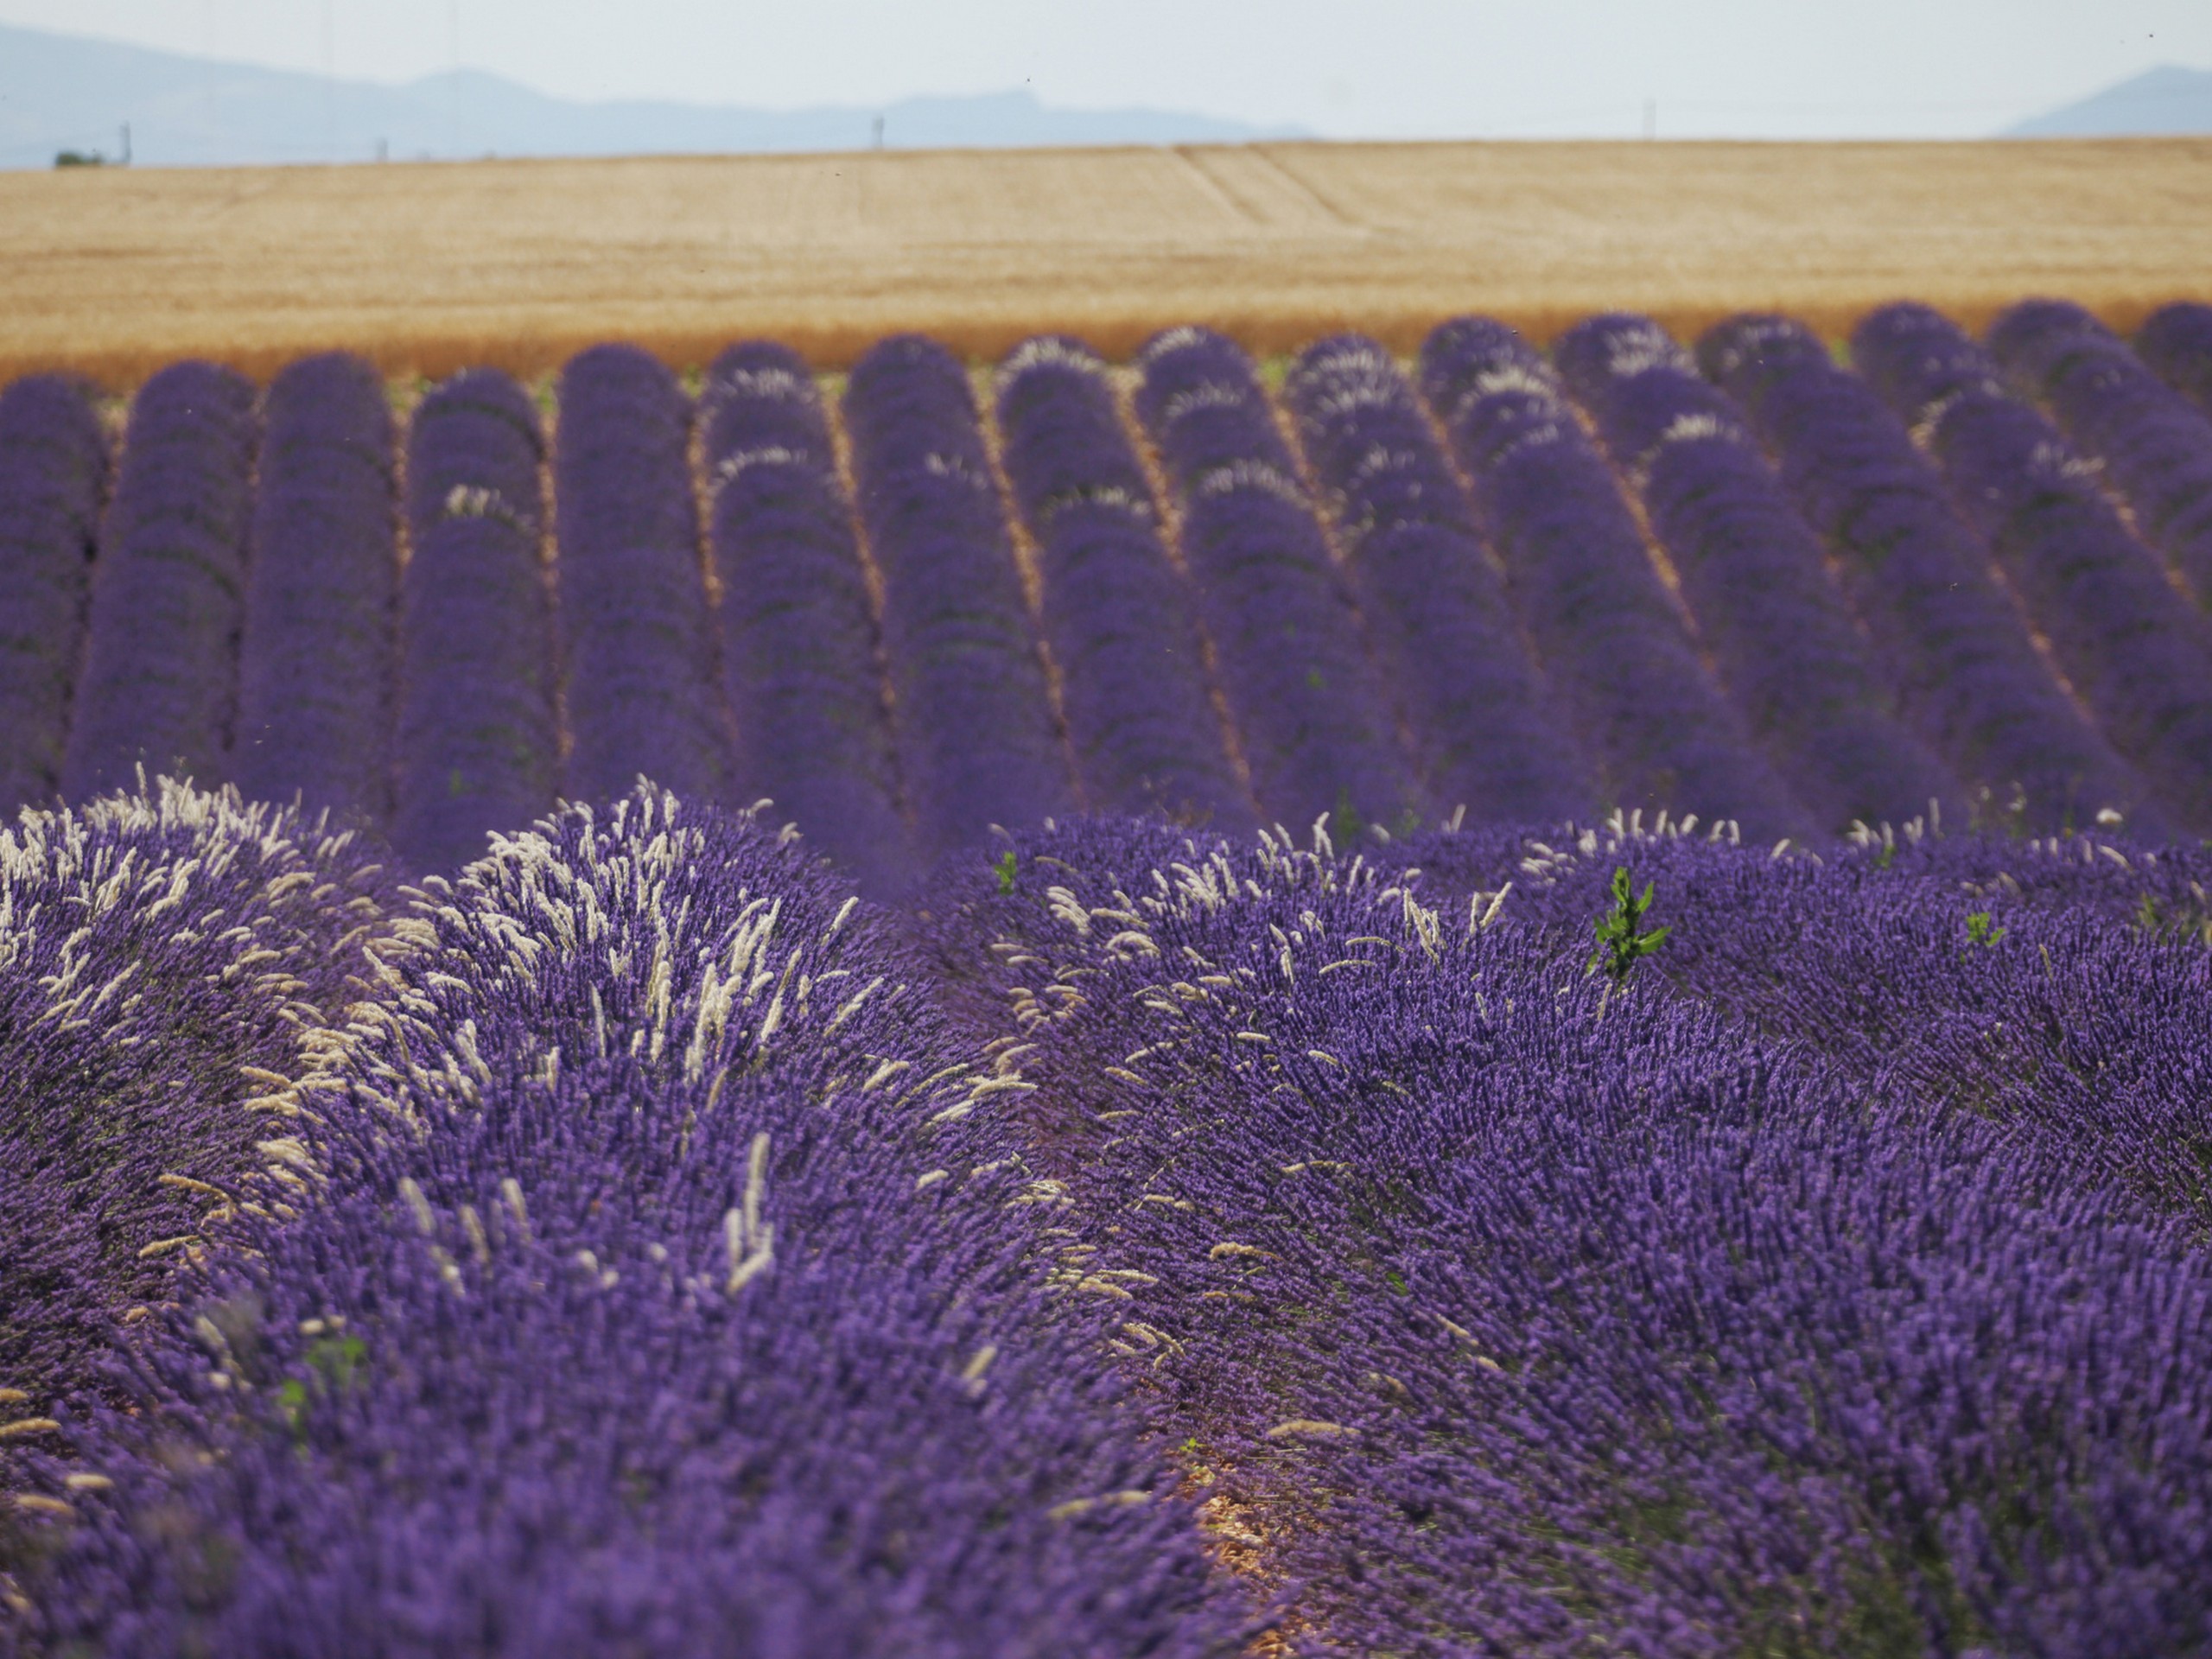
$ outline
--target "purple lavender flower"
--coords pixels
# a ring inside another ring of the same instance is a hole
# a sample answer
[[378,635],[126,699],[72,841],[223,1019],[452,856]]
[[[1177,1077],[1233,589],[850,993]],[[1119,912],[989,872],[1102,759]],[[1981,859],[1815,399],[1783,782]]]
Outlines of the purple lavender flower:
[[288,800],[358,815],[382,828],[390,819],[397,588],[396,468],[392,423],[384,385],[371,365],[358,358],[333,354],[303,359],[283,370],[268,389],[252,527],[240,658],[239,711],[231,764],[240,791],[251,798]]
[[2190,301],[2167,305],[2151,315],[2135,338],[2135,348],[2141,359],[2164,380],[2193,401],[2200,410],[2212,415],[2212,307]]
[[1335,564],[1265,392],[1242,351],[1225,338],[1200,328],[1174,328],[1154,337],[1140,352],[1136,410],[1176,495],[1179,539],[1262,815],[1276,821],[1309,823],[1318,814],[1336,813],[1340,823],[1400,823],[1424,805],[1400,755],[1388,708],[1365,652],[1350,593]]
[[1231,766],[1190,613],[1188,589],[1161,545],[1158,504],[1125,429],[1102,360],[1075,340],[1042,335],[1016,348],[998,371],[996,410],[1009,484],[1039,553],[1044,632],[1059,671],[1064,706],[1087,798],[1103,810],[1164,812],[1232,830],[1249,830],[1255,817]]
[[[2118,1632],[2126,1651],[2202,1646],[2212,1408],[2171,1377],[2212,1369],[2212,1281],[2189,1236],[2210,1211],[2189,1147],[2211,1131],[2190,1052],[2208,964],[2130,923],[2126,896],[2175,889],[2157,861],[2102,842],[1898,840],[1868,835],[1823,861],[1613,827],[1548,846],[1517,834],[1426,835],[1361,860],[1178,835],[1159,826],[1080,823],[1019,844],[1010,893],[967,875],[930,903],[953,950],[995,945],[994,1010],[1040,1094],[1091,1274],[1127,1291],[1121,1354],[1264,1573],[1300,1586],[1294,1614],[1329,1651],[1583,1653],[1633,1638],[1660,1654],[1751,1647],[1796,1630],[1814,1651],[1853,1651],[1871,1640],[2059,1655]],[[1668,944],[1618,987],[1584,969],[1595,901],[1620,868],[1661,893]],[[1423,876],[1458,842],[1484,887],[1447,908]],[[2198,905],[2212,861],[2185,854]]]
[[1789,505],[1769,466],[1726,399],[1700,378],[1687,352],[1647,318],[1606,315],[1577,324],[1555,347],[1560,372],[1594,416],[1618,470],[1636,480],[1655,531],[1669,553],[1726,684],[1797,795],[1832,831],[1855,821],[1902,821],[1927,813],[1932,800],[1963,806],[1956,782],[1902,723],[1823,563],[1821,547]]
[[1604,460],[1586,435],[1549,365],[1516,333],[1487,318],[1466,317],[1440,326],[1424,344],[1420,371],[1425,395],[1449,435],[1490,539],[1506,566],[1510,594],[1612,804],[1622,810],[1737,821],[1757,841],[1807,834],[1809,824],[1701,661],[1682,613],[1656,573],[1639,529]]
[[162,780],[149,795],[103,797],[79,807],[29,813],[0,836],[0,1213],[16,1227],[0,1258],[0,1382],[29,1396],[0,1415],[39,1417],[97,1387],[119,1322],[170,1295],[179,1268],[202,1255],[257,1171],[288,1154],[305,1110],[298,1095],[270,1081],[296,1075],[359,992],[359,944],[386,903],[387,883],[367,847],[296,812]]
[[882,340],[855,364],[843,397],[861,518],[883,584],[883,631],[902,767],[922,855],[931,861],[982,844],[991,827],[1031,825],[1074,805],[1068,757],[1058,731],[972,391],[962,367],[943,346],[914,334]]
[[67,728],[71,691],[83,645],[90,568],[108,470],[107,442],[82,387],[61,376],[34,376],[16,381],[0,392],[0,819],[11,818],[20,806],[49,802],[57,793]]
[[190,775],[209,785],[223,782],[236,699],[238,648],[256,433],[253,388],[242,377],[212,364],[184,361],[158,372],[137,393],[92,577],[88,639],[62,767],[61,793],[75,802],[131,783],[140,769]]
[[2106,467],[2107,476],[2127,503],[2136,531],[2188,580],[2200,606],[2212,606],[2212,421],[2153,374],[2117,336],[2081,307],[2066,301],[2024,301],[2000,316],[1989,332],[1988,347],[2025,396],[2045,401],[2069,439]]
[[734,798],[742,804],[766,797],[873,897],[899,893],[912,878],[911,838],[903,818],[874,618],[851,513],[822,404],[804,362],[786,348],[767,341],[730,346],[714,364],[702,399],[702,460],[709,477],[709,543],[721,589],[719,620],[723,681],[736,727]]
[[1541,823],[1588,812],[1593,795],[1573,740],[1551,712],[1549,692],[1523,641],[1465,497],[1411,387],[1386,349],[1361,335],[1338,335],[1310,346],[1294,365],[1283,390],[1307,461],[1329,504],[1339,545],[1398,705],[1403,710],[1431,798],[1463,806],[1476,822]]
[[570,359],[561,375],[554,469],[561,619],[570,738],[566,792],[576,799],[610,799],[626,794],[642,775],[689,799],[720,800],[727,789],[726,717],[716,687],[696,512],[689,463],[690,408],[669,370],[636,346],[594,346]]
[[1837,556],[1845,589],[1879,649],[1904,713],[2000,813],[2038,831],[2090,823],[2102,808],[2121,809],[2148,837],[2166,833],[2160,814],[2144,801],[2145,786],[2083,716],[2039,655],[2014,602],[1993,580],[1981,541],[1958,515],[1936,469],[1918,453],[1903,426],[1865,382],[1837,366],[1822,342],[1801,325],[1779,316],[1745,315],[1715,327],[1699,345],[1700,360],[1751,417],[1800,512]]
[[2212,641],[2201,615],[2171,587],[2158,560],[2130,535],[2095,482],[2094,466],[2079,456],[2044,416],[2005,394],[1995,361],[1952,322],[1924,306],[1896,304],[1870,315],[1853,334],[1853,353],[1863,373],[1902,418],[1923,430],[1959,505],[1989,543],[2073,687],[2117,748],[2135,764],[2159,801],[2182,824],[2212,827]]
[[578,807],[506,842],[452,887],[434,879],[381,957],[380,1008],[313,1070],[312,1203],[239,1218],[238,1243],[149,1333],[130,1377],[142,1414],[72,1414],[70,1444],[111,1474],[105,1492],[67,1489],[58,1458],[29,1472],[81,1522],[28,1576],[43,1637],[131,1656],[206,1641],[243,1655],[396,1648],[567,1653],[955,1656],[1137,1653],[1230,1659],[1249,1629],[1099,1353],[1114,1306],[1048,1279],[1058,1206],[1006,1155],[1018,1077],[960,1047],[887,925],[774,835],[641,793],[602,814]]
[[407,502],[411,550],[402,583],[402,666],[397,747],[399,766],[393,841],[404,859],[419,869],[450,869],[483,853],[487,833],[516,830],[552,804],[558,763],[553,712],[552,631],[540,550],[544,523],[540,427],[528,395],[504,373],[481,369],[456,376],[430,391],[416,410],[408,441]]

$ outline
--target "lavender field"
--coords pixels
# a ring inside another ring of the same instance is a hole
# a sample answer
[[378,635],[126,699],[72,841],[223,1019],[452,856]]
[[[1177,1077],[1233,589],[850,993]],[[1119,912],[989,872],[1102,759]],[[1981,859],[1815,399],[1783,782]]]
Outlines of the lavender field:
[[2031,301],[1976,340],[1923,306],[1875,311],[1839,346],[1783,316],[1744,315],[1684,342],[1639,316],[1592,316],[1543,347],[1483,317],[1445,323],[1410,362],[1351,334],[1264,364],[1205,328],[1169,329],[1121,365],[1048,335],[980,370],[918,335],[886,339],[834,381],[773,342],[738,343],[690,377],[619,344],[588,349],[542,387],[485,370],[402,389],[342,356],[297,361],[262,388],[209,363],[173,365],[120,407],[51,377],[0,391],[0,1654],[302,1656],[2148,1656],[2212,1652],[2212,308],[2173,306],[2124,340],[2075,306]]

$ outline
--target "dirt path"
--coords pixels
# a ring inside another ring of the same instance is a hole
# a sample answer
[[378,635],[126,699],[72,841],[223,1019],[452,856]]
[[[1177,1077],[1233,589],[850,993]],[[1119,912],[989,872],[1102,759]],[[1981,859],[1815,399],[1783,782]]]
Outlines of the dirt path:
[[922,328],[973,354],[995,354],[1039,328],[1070,330],[1116,357],[1168,322],[1207,321],[1270,353],[1338,326],[1362,326],[1402,350],[1445,315],[1484,309],[1541,335],[1597,308],[1643,308],[1685,330],[1745,307],[1786,308],[1834,332],[1885,298],[1920,296],[1974,321],[2028,293],[2066,293],[2126,326],[2165,299],[2212,296],[2212,139],[1920,144],[1565,143],[1292,144],[1159,149],[936,152],[244,169],[0,173],[0,376],[67,365],[121,386],[176,356],[206,353],[259,373],[307,349],[348,346],[395,372],[486,362],[535,372],[589,341],[627,337],[688,366],[736,336],[772,334],[836,367],[884,332]]

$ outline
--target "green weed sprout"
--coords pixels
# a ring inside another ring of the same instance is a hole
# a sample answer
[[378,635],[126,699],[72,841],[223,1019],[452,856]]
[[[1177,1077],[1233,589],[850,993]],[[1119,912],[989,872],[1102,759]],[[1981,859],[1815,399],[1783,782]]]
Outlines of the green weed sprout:
[[1656,950],[1672,930],[1664,926],[1646,932],[1640,925],[1650,906],[1653,884],[1648,881],[1640,895],[1634,893],[1626,867],[1618,867],[1611,880],[1612,910],[1594,923],[1598,944],[1586,971],[1593,975],[1602,969],[1617,987],[1624,982],[1638,961]]

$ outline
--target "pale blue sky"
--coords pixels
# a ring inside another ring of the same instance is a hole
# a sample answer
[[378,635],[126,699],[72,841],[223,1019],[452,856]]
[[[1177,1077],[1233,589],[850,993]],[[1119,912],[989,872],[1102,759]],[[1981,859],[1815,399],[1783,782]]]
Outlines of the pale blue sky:
[[458,60],[563,97],[646,97],[772,107],[885,103],[903,96],[1031,88],[1045,102],[1073,108],[1144,105],[1306,127],[1336,137],[1624,136],[1638,131],[1649,98],[1662,136],[1971,136],[1989,132],[2163,62],[2212,68],[2212,0],[0,0],[0,20],[281,67],[396,82],[447,68]]

